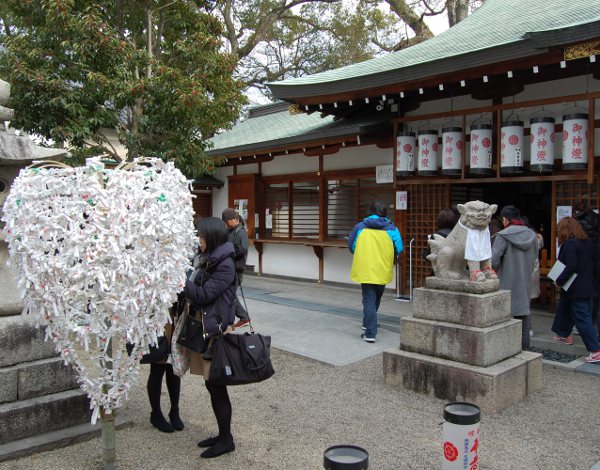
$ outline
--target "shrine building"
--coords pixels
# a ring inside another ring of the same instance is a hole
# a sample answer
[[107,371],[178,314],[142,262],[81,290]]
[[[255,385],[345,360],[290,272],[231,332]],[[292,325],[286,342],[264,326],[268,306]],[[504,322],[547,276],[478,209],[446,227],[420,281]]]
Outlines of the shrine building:
[[214,145],[208,155],[227,159],[214,176],[225,184],[222,188],[196,191],[206,208],[218,217],[225,206],[237,207],[247,219],[251,247],[248,262],[258,273],[348,284],[352,258],[344,240],[357,222],[366,216],[372,199],[385,200],[389,216],[401,230],[405,246],[395,279],[388,287],[406,296],[412,287],[421,287],[431,268],[422,255],[441,209],[476,199],[502,206],[514,203],[545,238],[544,267],[555,258],[555,231],[558,214],[568,215],[577,201],[584,200],[594,209],[600,208],[600,0],[547,0],[543,3],[518,0],[489,0],[462,22],[435,37],[398,52],[326,72],[268,84],[278,103],[252,108],[247,119],[212,139]]

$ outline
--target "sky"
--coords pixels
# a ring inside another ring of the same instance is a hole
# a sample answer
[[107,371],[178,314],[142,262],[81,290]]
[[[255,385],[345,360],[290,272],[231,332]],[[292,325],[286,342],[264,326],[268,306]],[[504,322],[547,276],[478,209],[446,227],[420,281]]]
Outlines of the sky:
[[447,13],[445,12],[442,14],[430,17],[425,17],[425,22],[429,27],[435,35],[437,35],[444,31],[448,29],[448,20]]

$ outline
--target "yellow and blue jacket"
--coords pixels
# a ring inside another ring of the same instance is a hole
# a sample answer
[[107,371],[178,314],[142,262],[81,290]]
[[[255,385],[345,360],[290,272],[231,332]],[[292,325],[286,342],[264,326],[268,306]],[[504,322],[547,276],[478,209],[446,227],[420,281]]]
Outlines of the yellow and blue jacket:
[[395,258],[403,249],[403,242],[399,231],[389,219],[375,215],[371,215],[356,225],[349,236],[348,243],[348,248],[354,255],[351,273],[351,279],[358,283],[384,285],[388,284],[393,279],[393,263]]

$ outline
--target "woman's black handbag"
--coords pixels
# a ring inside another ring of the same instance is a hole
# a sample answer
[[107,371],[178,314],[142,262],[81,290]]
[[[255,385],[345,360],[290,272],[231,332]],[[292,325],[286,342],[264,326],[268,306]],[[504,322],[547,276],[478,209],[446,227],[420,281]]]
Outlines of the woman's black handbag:
[[226,334],[218,336],[211,347],[212,357],[209,376],[209,381],[218,385],[240,385],[264,381],[269,378],[275,373],[270,356],[271,337],[261,335],[252,331],[242,334]]
[[196,319],[189,310],[188,310],[180,321],[184,321],[181,331],[177,340],[178,344],[193,351],[200,353],[204,353],[208,346],[209,339],[204,334],[202,319]]
[[[143,355],[140,361],[141,364],[158,363],[165,361],[170,353],[169,343],[168,342],[166,336],[159,336],[157,345],[149,347],[149,352]],[[126,348],[129,355],[131,355],[134,347],[134,343],[127,343]]]

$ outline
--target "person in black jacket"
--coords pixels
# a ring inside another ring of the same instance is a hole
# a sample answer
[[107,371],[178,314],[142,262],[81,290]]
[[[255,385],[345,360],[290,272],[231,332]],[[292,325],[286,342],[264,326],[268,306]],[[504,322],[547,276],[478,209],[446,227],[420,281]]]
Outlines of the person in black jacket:
[[[571,335],[574,324],[576,326],[589,353],[586,362],[600,362],[600,344],[592,322],[592,299],[597,296],[597,292],[593,275],[592,247],[589,238],[579,223],[573,217],[564,217],[557,226],[557,237],[560,248],[558,259],[566,266],[555,282],[561,287],[559,304],[556,309],[556,315],[551,330],[558,335],[553,339],[557,342],[569,345],[574,343]],[[576,275],[569,287],[564,287],[571,279],[573,275]]]
[[574,207],[574,217],[580,224],[592,242],[592,257],[594,261],[594,277],[599,294],[594,300],[594,309],[596,320],[596,324],[599,337],[600,337],[600,215],[592,210],[591,210],[586,201],[579,201]]
[[[236,278],[237,286],[241,287],[249,245],[247,233],[241,222],[241,218],[233,208],[226,208],[222,213],[222,219],[228,227],[228,241],[233,243],[235,251],[235,257],[234,261],[236,273]],[[241,304],[236,295],[235,303],[236,317],[240,319],[234,326],[234,328],[240,328],[250,323],[250,318],[248,312]]]
[[[219,218],[209,217],[200,220],[197,227],[200,245],[200,250],[193,263],[194,269],[184,287],[183,295],[191,301],[192,307],[195,311],[200,311],[202,316],[204,332],[210,339],[210,345],[221,330],[225,334],[232,332],[232,325],[235,319],[234,300],[236,296],[235,271],[234,263],[235,251],[232,243],[227,241],[228,234],[226,226]],[[235,450],[235,446],[231,430],[232,407],[226,386],[214,384],[210,380],[210,361],[208,357],[199,353],[192,352],[190,367],[190,373],[204,376],[205,384],[210,395],[212,408],[218,425],[218,435],[198,442],[198,447],[208,447],[200,455],[204,458],[213,458]]]
[[[428,236],[428,240],[433,239],[433,235],[436,234],[446,238],[450,233],[458,222],[460,215],[457,210],[451,208],[447,208],[440,211],[437,217],[436,224],[437,229],[434,233]],[[427,259],[426,258],[430,253],[429,245],[427,246],[423,253],[423,258]]]

